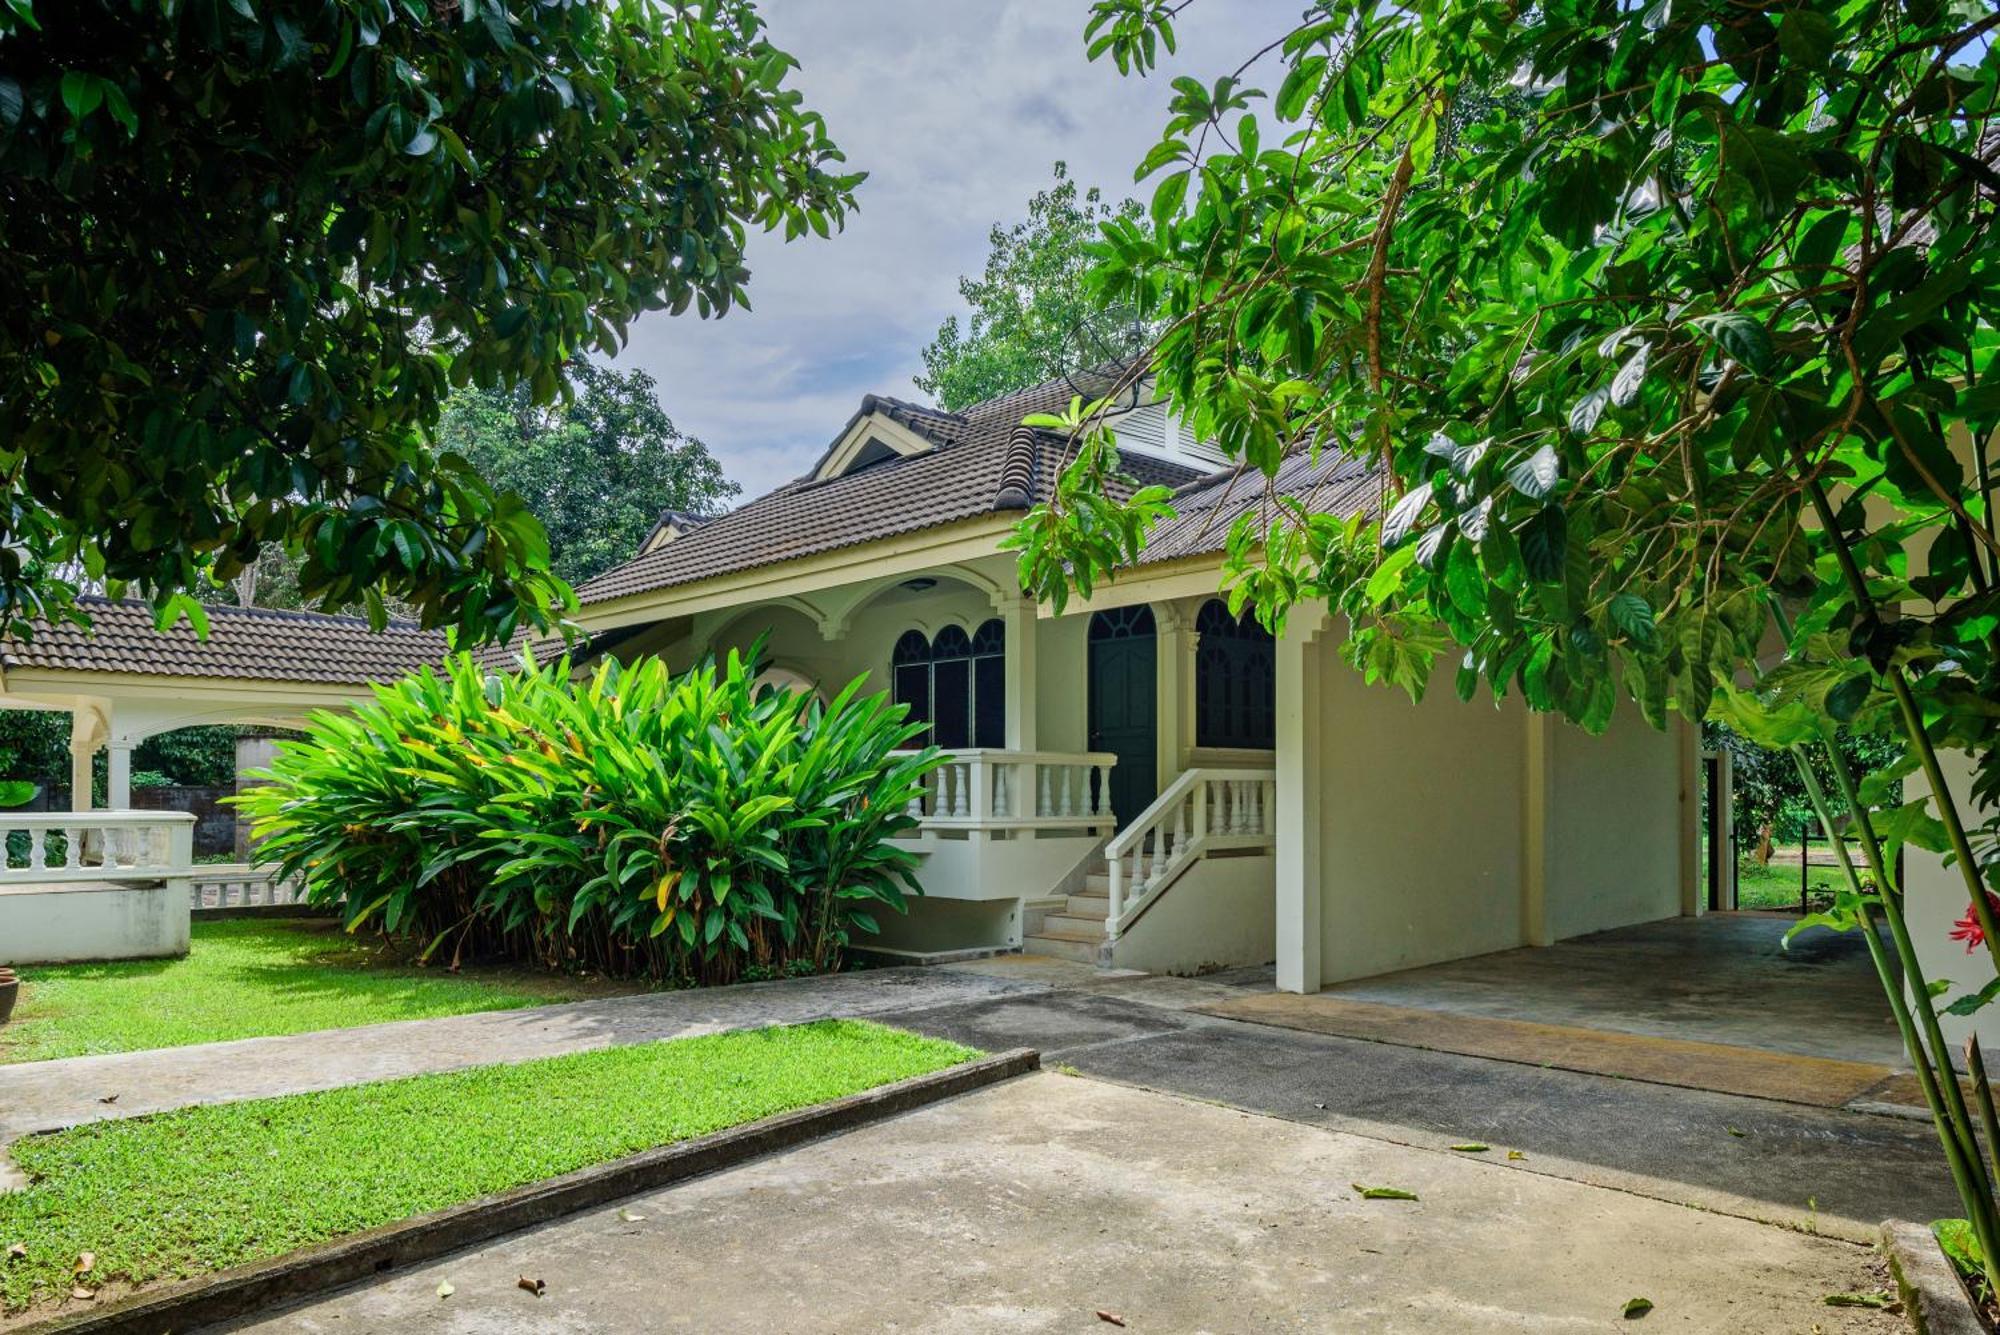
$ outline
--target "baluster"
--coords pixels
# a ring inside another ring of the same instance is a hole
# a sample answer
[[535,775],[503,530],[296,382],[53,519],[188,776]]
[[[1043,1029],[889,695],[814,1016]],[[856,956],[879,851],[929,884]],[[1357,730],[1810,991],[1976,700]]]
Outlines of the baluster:
[[970,798],[971,776],[971,764],[967,762],[956,769],[953,815],[963,818],[971,814]]
[[1172,853],[1177,858],[1184,856],[1188,840],[1188,814],[1187,809],[1190,799],[1185,798],[1175,803],[1174,812],[1175,827]]
[[1231,833],[1242,834],[1247,827],[1247,813],[1245,809],[1244,783],[1240,780],[1233,780],[1231,784],[1231,812],[1232,818]]
[[1068,817],[1075,814],[1074,793],[1073,793],[1075,769],[1073,765],[1065,764],[1061,767],[1062,775],[1060,816]]
[[993,781],[992,814],[997,818],[1011,818],[1011,765],[1001,762],[992,767]]
[[1267,836],[1274,835],[1275,782],[1267,780],[1259,783],[1260,813],[1259,832]]
[[46,855],[45,842],[51,831],[45,828],[31,828],[27,831],[28,837],[28,846],[29,868],[35,870],[46,870]]

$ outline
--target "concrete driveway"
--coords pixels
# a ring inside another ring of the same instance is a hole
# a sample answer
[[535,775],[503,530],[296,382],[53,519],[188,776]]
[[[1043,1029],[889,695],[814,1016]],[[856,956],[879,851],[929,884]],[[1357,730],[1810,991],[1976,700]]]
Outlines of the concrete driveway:
[[[1901,1320],[1881,1312],[1825,1306],[1826,1294],[1878,1288],[1885,1281],[1866,1247],[1506,1167],[1499,1146],[1489,1158],[1399,1145],[1096,1080],[1046,1072],[618,1206],[577,1216],[232,1329],[297,1332],[519,1332],[995,1330],[1036,1331],[1133,1331],[1815,1331],[1896,1331]],[[1354,1183],[1410,1189],[1419,1201],[1362,1200]],[[1637,1296],[1656,1304],[1642,1324],[1621,1320],[1623,1304]],[[517,1286],[523,1275],[547,1284],[540,1298]]]

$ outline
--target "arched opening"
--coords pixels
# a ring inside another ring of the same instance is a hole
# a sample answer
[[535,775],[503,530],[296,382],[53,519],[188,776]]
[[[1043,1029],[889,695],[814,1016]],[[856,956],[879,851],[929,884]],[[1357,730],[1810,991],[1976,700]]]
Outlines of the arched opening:
[[911,720],[931,725],[930,741],[946,749],[999,748],[1005,745],[1005,627],[1000,618],[986,620],[970,636],[958,625],[946,625],[930,638],[914,628],[903,633],[895,645],[890,666],[894,699],[909,708]]
[[1275,747],[1275,654],[1273,637],[1257,621],[1247,606],[1241,616],[1232,617],[1222,599],[1209,599],[1201,608],[1194,623],[1199,636],[1195,677],[1196,746],[1205,748],[1270,750]]
[[1121,826],[1138,816],[1157,796],[1157,638],[1154,614],[1144,604],[1094,613],[1089,624],[1088,713],[1091,750],[1112,753],[1118,758],[1110,773],[1112,812]]

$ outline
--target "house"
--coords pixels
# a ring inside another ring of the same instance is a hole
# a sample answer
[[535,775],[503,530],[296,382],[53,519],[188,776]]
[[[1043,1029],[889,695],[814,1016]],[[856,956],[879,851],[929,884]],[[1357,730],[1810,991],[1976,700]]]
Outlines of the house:
[[[1153,533],[1139,561],[1057,616],[1021,594],[1003,538],[1051,484],[1069,443],[1021,422],[1097,388],[1060,380],[952,413],[874,395],[864,399],[804,476],[723,516],[665,515],[632,559],[579,589],[590,654],[655,655],[682,669],[708,654],[763,644],[769,678],[831,692],[856,676],[904,701],[954,758],[937,773],[917,815],[924,895],[907,918],[885,923],[880,950],[915,960],[1016,948],[1156,971],[1271,962],[1288,990],[1699,911],[1697,736],[1683,723],[1660,733],[1625,713],[1599,738],[1508,701],[1464,704],[1443,688],[1418,703],[1364,681],[1339,659],[1341,627],[1323,608],[1298,607],[1277,639],[1218,599],[1224,543],[1235,518],[1268,502],[1261,482],[1236,476],[1159,403],[1136,399],[1110,420],[1131,476],[1175,488],[1178,516]],[[308,709],[365,699],[370,684],[439,658],[442,637],[400,626],[376,636],[352,618],[216,608],[210,636],[156,631],[141,607],[98,601],[91,632],[56,626],[5,648],[0,704],[75,710],[80,775],[98,746],[109,746],[112,807],[129,804],[129,749],[147,735],[201,722],[295,723]],[[1319,508],[1350,515],[1377,505],[1380,488],[1365,464],[1299,458],[1280,485],[1314,490]]]

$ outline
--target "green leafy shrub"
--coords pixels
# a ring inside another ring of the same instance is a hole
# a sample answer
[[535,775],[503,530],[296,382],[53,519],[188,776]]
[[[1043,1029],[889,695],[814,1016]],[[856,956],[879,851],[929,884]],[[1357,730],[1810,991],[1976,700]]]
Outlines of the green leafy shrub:
[[674,677],[656,660],[599,666],[585,682],[572,681],[569,661],[491,672],[466,655],[377,690],[375,703],[350,714],[319,714],[303,740],[283,743],[263,785],[236,799],[252,816],[265,856],[304,881],[311,902],[343,905],[350,930],[374,924],[460,958],[502,956],[669,981],[711,983],[832,967],[854,931],[878,931],[877,908],[905,911],[917,856],[891,839],[915,823],[908,809],[940,755],[934,749],[898,754],[922,729],[905,722],[905,709],[851,684],[828,704],[805,692],[753,687],[754,667],[737,654]]

